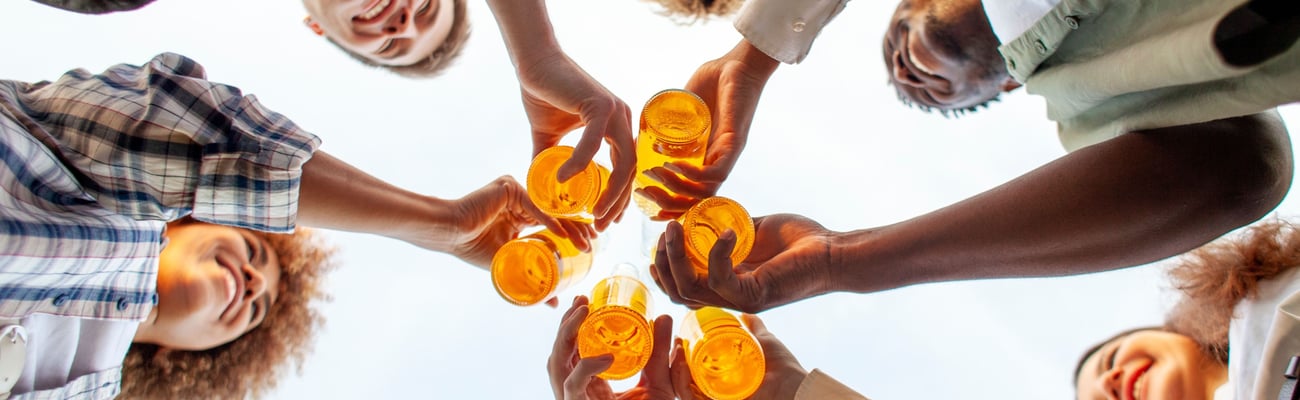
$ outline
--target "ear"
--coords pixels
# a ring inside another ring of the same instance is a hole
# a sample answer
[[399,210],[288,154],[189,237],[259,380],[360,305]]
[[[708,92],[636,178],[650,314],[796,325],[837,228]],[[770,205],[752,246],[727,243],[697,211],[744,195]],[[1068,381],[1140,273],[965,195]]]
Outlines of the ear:
[[311,16],[306,16],[303,20],[304,25],[306,26],[314,33],[318,36],[324,36],[324,32],[320,25],[313,20]]
[[1000,85],[1003,92],[1009,92],[1021,87],[1022,85],[1021,83],[1016,81],[1013,77],[1007,76],[1003,83]]

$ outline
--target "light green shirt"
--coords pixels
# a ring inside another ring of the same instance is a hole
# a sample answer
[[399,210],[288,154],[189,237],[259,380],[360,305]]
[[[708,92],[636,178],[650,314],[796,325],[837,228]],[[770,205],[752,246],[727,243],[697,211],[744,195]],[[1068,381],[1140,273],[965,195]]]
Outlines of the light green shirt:
[[1247,1],[1238,0],[1064,0],[1025,33],[1000,47],[1011,77],[1024,84],[1029,93],[1045,97],[1049,119],[1057,122],[1060,139],[1066,150],[1073,151],[1133,131],[1191,124],[1257,113],[1300,100],[1300,45],[1255,65],[1238,67],[1225,63],[1214,43],[1215,26],[1231,11]]

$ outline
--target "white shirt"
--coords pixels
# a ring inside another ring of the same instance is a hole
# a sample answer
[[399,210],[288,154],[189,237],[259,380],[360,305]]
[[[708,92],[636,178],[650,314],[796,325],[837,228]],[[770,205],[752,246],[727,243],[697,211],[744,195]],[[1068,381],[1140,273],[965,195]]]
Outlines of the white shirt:
[[989,22],[1000,43],[1006,43],[1020,36],[1058,4],[1061,0],[984,0],[982,3]]
[[820,32],[845,6],[848,0],[749,0],[743,7],[735,21],[734,25],[747,41],[773,59],[789,64],[799,63],[808,55],[814,39]]
[[1230,322],[1228,378],[1236,399],[1276,399],[1281,386],[1282,374],[1290,358],[1300,350],[1300,320],[1296,312],[1300,305],[1300,268],[1295,268],[1272,279],[1261,283],[1257,297],[1241,301],[1234,310],[1234,319]]
[[139,323],[135,321],[99,320],[41,314],[34,314],[20,321],[27,333],[27,357],[23,372],[13,390],[16,394],[59,388],[76,378],[120,366],[131,344]]

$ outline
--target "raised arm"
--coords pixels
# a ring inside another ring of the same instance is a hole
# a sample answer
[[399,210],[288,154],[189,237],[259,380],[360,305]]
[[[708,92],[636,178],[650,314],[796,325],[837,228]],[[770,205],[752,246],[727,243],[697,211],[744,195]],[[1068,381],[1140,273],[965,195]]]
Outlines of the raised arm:
[[1130,133],[1075,152],[984,193],[936,211],[890,226],[839,233],[830,231],[803,217],[784,215],[757,219],[757,242],[748,260],[732,269],[728,257],[732,240],[720,240],[711,257],[710,276],[695,275],[682,255],[680,227],[671,224],[656,260],[655,278],[674,300],[690,305],[719,304],[754,312],[833,291],[874,292],[922,283],[973,279],[1068,275],[1104,271],[1152,262],[1190,250],[1238,227],[1246,225],[1273,209],[1288,191],[1293,170],[1290,139],[1277,113],[1265,113],[1192,125]]
[[560,178],[566,180],[583,169],[592,159],[603,141],[609,144],[612,169],[607,188],[596,205],[596,227],[601,230],[621,218],[630,198],[635,167],[635,151],[632,133],[630,111],[626,104],[588,74],[563,52],[554,36],[544,2],[540,0],[489,0],[488,4],[496,18],[519,79],[524,107],[532,129],[534,155],[559,143],[562,137],[579,128],[585,128],[573,156],[559,171]]

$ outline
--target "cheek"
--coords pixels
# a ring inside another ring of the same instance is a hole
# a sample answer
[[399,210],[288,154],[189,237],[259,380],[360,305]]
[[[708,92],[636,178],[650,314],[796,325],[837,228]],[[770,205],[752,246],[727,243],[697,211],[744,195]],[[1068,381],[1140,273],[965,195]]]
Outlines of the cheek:
[[1203,400],[1203,397],[1188,397],[1189,393],[1185,388],[1189,383],[1187,374],[1180,366],[1167,363],[1164,365],[1154,366],[1147,374],[1146,394],[1150,396],[1150,400],[1166,399],[1171,400]]

